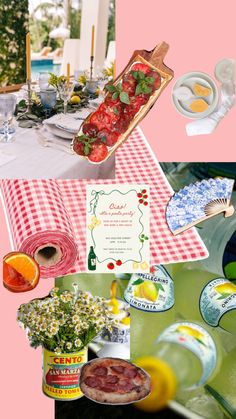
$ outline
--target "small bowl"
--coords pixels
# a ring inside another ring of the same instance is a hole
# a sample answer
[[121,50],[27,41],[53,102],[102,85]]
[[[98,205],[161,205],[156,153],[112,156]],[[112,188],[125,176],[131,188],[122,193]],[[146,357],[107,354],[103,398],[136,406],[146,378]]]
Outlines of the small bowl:
[[[218,90],[217,86],[215,82],[208,74],[201,72],[190,72],[181,76],[176,82],[173,88],[172,93],[172,99],[174,106],[178,112],[188,118],[195,119],[200,119],[204,118],[212,113],[216,108],[218,104],[219,97]],[[209,96],[205,97],[198,96],[193,93],[193,97],[185,101],[179,100],[174,94],[175,89],[184,86],[189,87],[193,92],[193,87],[195,83],[197,83],[212,90],[211,94]],[[205,111],[201,112],[193,112],[189,107],[192,101],[201,98],[207,102],[209,106]]]

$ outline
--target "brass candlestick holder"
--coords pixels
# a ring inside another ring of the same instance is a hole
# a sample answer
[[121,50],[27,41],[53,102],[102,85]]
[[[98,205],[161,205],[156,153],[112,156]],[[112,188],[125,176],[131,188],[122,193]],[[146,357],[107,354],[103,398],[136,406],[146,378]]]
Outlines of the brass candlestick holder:
[[90,82],[93,78],[93,70],[94,56],[91,56],[90,59]]
[[32,107],[32,97],[31,99],[32,94],[31,83],[31,79],[30,79],[26,81],[27,85],[28,102],[27,107],[27,112],[30,112]]

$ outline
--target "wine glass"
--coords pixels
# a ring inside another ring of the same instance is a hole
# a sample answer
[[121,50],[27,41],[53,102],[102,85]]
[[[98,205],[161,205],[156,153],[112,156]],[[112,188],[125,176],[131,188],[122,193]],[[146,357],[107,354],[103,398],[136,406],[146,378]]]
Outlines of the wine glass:
[[64,104],[64,114],[68,113],[67,112],[67,108],[68,102],[70,100],[72,92],[73,92],[74,88],[74,84],[70,82],[67,82],[60,84],[58,87],[59,94],[61,99],[63,100]]
[[15,109],[17,100],[15,95],[13,94],[1,94],[0,97],[0,116],[2,121],[3,119],[3,128],[0,129],[0,142],[8,143],[12,142],[12,138],[14,137],[15,129],[15,128],[9,126],[9,124],[13,116]]

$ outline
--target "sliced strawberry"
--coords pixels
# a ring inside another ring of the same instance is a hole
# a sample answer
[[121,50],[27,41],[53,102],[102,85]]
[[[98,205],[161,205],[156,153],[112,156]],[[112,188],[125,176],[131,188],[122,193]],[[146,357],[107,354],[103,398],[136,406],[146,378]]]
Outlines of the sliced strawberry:
[[110,128],[112,123],[110,115],[107,113],[97,110],[97,111],[92,114],[90,118],[90,122],[96,126],[98,130],[99,131],[103,129],[104,128]]
[[142,93],[138,95],[135,98],[138,104],[141,106],[145,105],[148,101],[150,96],[147,94]]
[[131,69],[133,71],[140,71],[144,73],[145,75],[150,71],[150,67],[147,65],[143,63],[137,63],[133,65]]
[[124,110],[124,114],[131,120],[132,120],[134,116],[138,113],[141,107],[142,106],[147,103],[149,99],[149,95],[143,94],[139,94],[141,95],[131,97],[130,100],[130,104],[125,106]]
[[92,144],[91,151],[88,156],[88,159],[93,162],[97,162],[95,163],[101,162],[106,158],[108,154],[108,150],[107,146],[103,143],[99,142],[96,142]]
[[88,136],[93,138],[96,137],[96,136],[98,132],[97,126],[94,124],[88,122],[83,125],[82,130],[85,135],[89,135]]
[[112,98],[112,94],[110,93],[107,95],[106,95],[104,103],[108,104],[109,106],[113,105],[111,106],[117,106],[120,104],[120,100],[119,98],[113,99]]
[[112,130],[114,132],[116,132],[120,134],[124,133],[128,128],[130,123],[130,117],[127,115],[123,114],[116,123],[116,124],[113,125]]
[[76,154],[81,155],[85,155],[84,148],[84,144],[77,139],[75,139],[73,145],[73,150],[74,150]]
[[123,111],[123,106],[120,102],[117,104],[113,104],[111,100],[110,102],[101,104],[99,108],[100,113],[101,112],[104,112],[108,114],[110,116],[112,124],[116,123],[121,115]]
[[151,85],[149,86],[151,87],[153,86],[155,90],[159,89],[161,84],[161,78],[159,74],[154,70],[152,70],[147,73],[147,77],[151,77],[155,79],[154,83]]
[[98,134],[98,138],[105,144],[110,147],[114,145],[117,141],[119,137],[119,133],[115,132],[112,132],[106,129],[102,129]]
[[135,94],[135,90],[136,88],[137,82],[131,73],[128,73],[123,76],[122,86],[122,90],[127,93],[131,96]]
[[138,112],[141,106],[137,100],[135,96],[134,96],[130,98],[130,103],[129,105],[125,105],[124,112],[124,113],[129,119],[130,120],[134,119],[133,118]]

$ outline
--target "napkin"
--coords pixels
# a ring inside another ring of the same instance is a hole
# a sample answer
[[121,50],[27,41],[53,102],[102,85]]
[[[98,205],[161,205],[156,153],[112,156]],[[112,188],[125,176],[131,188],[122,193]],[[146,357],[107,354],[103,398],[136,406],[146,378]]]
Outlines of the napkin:
[[235,87],[232,82],[228,82],[221,85],[220,95],[221,99],[221,104],[217,107],[219,108],[207,117],[187,124],[186,127],[186,131],[188,136],[200,135],[209,134],[215,130],[219,123],[234,105],[235,103]]
[[186,131],[188,136],[209,134],[213,132],[216,128],[220,122],[234,105],[235,103],[235,88],[234,79],[235,81],[234,71],[235,65],[233,60],[229,59],[224,59],[216,64],[215,71],[215,75],[217,79],[221,84],[220,93],[220,102],[218,106],[217,110],[212,113],[207,117],[187,124],[186,127]]
[[54,125],[59,128],[66,131],[73,133],[77,133],[78,132],[83,121],[91,113],[91,109],[85,108],[78,112],[77,112],[73,114],[57,114],[43,121],[44,124],[49,125]]

